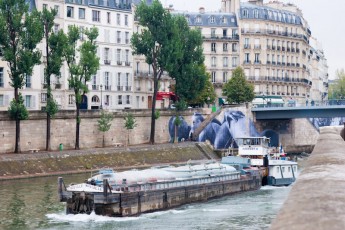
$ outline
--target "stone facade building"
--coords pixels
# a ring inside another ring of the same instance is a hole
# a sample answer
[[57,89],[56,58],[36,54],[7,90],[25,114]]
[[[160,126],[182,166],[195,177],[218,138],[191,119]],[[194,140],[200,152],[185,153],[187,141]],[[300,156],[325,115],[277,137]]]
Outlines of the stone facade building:
[[[179,12],[169,8],[172,13],[184,15],[191,27],[200,29],[204,40],[203,44],[206,68],[209,72],[218,97],[222,97],[222,87],[231,78],[232,70],[238,66],[243,68],[248,80],[255,85],[255,94],[259,96],[278,96],[285,100],[294,99],[300,104],[304,104],[308,100],[322,100],[327,97],[328,87],[328,70],[326,58],[316,39],[312,38],[310,29],[300,10],[295,5],[282,3],[275,1],[264,4],[262,0],[251,0],[244,2],[237,0],[221,0],[223,6],[219,12],[206,12],[204,8],[200,8],[199,12]],[[93,109],[106,108],[112,110],[130,108],[138,108],[143,109],[151,107],[153,88],[152,67],[146,63],[144,57],[132,56],[130,41],[132,33],[142,30],[134,18],[135,6],[140,0],[28,0],[32,8],[40,10],[44,7],[53,8],[58,11],[55,23],[54,30],[62,29],[66,32],[69,25],[78,25],[81,30],[95,26],[99,29],[99,36],[97,40],[98,50],[97,54],[100,58],[100,69],[88,84],[89,92],[87,96],[87,109]],[[26,76],[26,83],[24,88],[20,90],[24,97],[27,108],[31,110],[40,110],[46,106],[46,92],[43,74],[44,66],[35,66],[33,76]],[[62,68],[62,74],[60,78],[53,77],[52,83],[54,87],[53,95],[62,109],[75,109],[73,91],[68,88],[68,70],[65,64]],[[10,80],[7,71],[7,63],[0,60],[0,110],[7,110],[9,104],[13,97],[13,90],[9,84]],[[172,81],[165,72],[160,83],[160,92],[170,92]],[[170,103],[169,98],[164,98],[161,102],[157,103],[157,107],[162,108],[168,107]],[[44,44],[40,43],[39,48],[43,50]]]

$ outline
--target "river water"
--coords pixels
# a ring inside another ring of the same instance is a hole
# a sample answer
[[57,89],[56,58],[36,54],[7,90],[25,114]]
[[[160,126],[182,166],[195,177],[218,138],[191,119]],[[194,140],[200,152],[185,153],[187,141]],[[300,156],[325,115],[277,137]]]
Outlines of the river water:
[[[93,214],[89,215],[66,215],[64,212],[64,204],[57,201],[57,177],[47,177],[43,178],[26,179],[7,181],[0,181],[0,229],[83,229],[177,229],[181,230],[186,229],[196,229],[200,230],[207,229],[215,229],[219,230],[224,229],[268,229],[287,196],[291,187],[276,187],[266,186],[257,191],[253,191],[220,198],[203,203],[188,204],[175,209],[147,214],[136,217],[116,218],[97,216]],[[91,175],[87,174],[80,174],[64,176],[65,183],[80,182]]]

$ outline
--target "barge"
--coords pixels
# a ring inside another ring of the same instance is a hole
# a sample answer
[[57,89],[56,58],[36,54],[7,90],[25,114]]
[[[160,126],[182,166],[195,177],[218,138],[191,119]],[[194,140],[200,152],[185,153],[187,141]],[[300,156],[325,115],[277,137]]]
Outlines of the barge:
[[83,183],[72,185],[66,187],[62,177],[58,177],[58,190],[60,202],[66,202],[66,213],[69,214],[89,213],[94,212],[99,215],[124,217],[125,216],[135,216],[140,214],[173,208],[186,204],[194,202],[199,202],[236,193],[260,189],[262,180],[262,173],[261,169],[248,167],[245,165],[235,165],[216,163],[211,163],[207,164],[191,165],[190,164],[178,167],[170,166],[155,167],[143,170],[132,170],[121,172],[115,172],[110,169],[101,170],[95,175],[88,179]]

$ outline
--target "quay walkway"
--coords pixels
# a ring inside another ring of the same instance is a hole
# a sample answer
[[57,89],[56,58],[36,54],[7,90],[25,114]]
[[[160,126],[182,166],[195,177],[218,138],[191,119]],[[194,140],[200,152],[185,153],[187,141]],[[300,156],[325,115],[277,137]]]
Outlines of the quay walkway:
[[293,186],[289,195],[282,208],[273,222],[270,229],[275,230],[306,230],[311,229],[316,230],[320,229],[335,230],[345,230],[345,142],[339,134],[344,127],[321,127],[320,134],[317,143],[311,155],[307,160],[306,165]]

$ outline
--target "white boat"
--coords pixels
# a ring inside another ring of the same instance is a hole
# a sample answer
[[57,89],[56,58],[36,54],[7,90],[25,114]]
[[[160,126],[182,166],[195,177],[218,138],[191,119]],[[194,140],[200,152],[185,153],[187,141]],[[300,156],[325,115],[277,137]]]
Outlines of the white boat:
[[236,142],[239,147],[238,151],[238,155],[245,158],[250,158],[251,164],[252,166],[261,167],[267,167],[266,175],[263,179],[263,185],[284,186],[290,185],[292,183],[296,180],[297,170],[297,163],[291,160],[283,154],[281,148],[281,152],[276,151],[272,152],[269,146],[270,138],[264,137],[244,137],[240,138],[236,138]]

